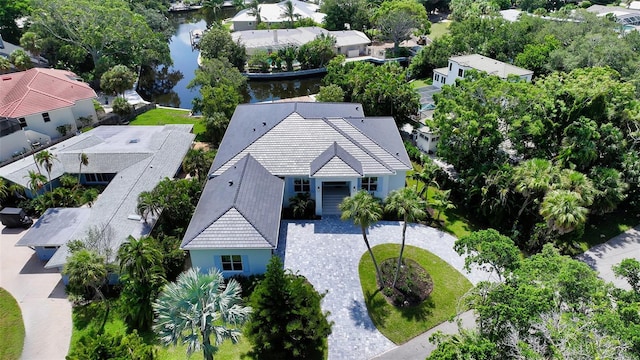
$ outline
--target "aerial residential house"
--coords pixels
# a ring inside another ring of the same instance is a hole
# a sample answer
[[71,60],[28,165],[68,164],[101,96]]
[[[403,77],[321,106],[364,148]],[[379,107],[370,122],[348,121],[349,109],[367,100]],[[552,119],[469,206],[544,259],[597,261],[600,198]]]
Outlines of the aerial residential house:
[[590,6],[587,11],[595,14],[600,17],[611,16],[617,22],[623,26],[623,30],[627,31],[640,29],[640,3],[636,1],[633,1],[628,8],[615,6],[595,5]]
[[[48,209],[28,231],[16,245],[32,247],[40,259],[47,262],[44,268],[63,268],[69,254],[67,244],[70,240],[85,239],[89,230],[102,235],[113,255],[108,261],[113,261],[119,247],[130,236],[137,238],[149,234],[156,220],[155,216],[143,219],[137,213],[138,196],[141,192],[153,190],[158,183],[165,178],[173,178],[180,170],[183,158],[189,149],[195,136],[191,133],[192,125],[167,125],[163,126],[101,126],[66,140],[47,149],[57,157],[53,162],[51,177],[54,181],[65,173],[75,176],[80,172],[82,184],[106,185],[106,187],[92,206],[88,208],[62,208]],[[32,155],[0,168],[0,177],[25,187],[28,195],[29,171],[37,171]],[[86,154],[89,165],[80,166],[80,154]]]
[[363,189],[382,199],[391,191],[405,186],[405,175],[412,167],[393,117],[365,117],[360,104],[346,103],[275,103],[237,106],[210,170],[209,178],[180,248],[190,251],[192,265],[204,271],[214,266],[220,268],[227,275],[241,274],[246,275],[264,272],[269,259],[278,245],[281,208],[289,206],[289,199],[299,194],[308,193],[315,202],[315,215],[320,216],[336,216],[340,214],[338,207],[343,198]]
[[82,125],[81,118],[91,123],[97,121],[97,117],[93,102],[96,97],[95,91],[77,77],[74,73],[62,70],[34,68],[26,71],[0,75],[0,127],[2,131],[0,144],[0,162],[9,159],[17,154],[21,154],[31,149],[34,144],[48,142],[52,139],[60,138],[66,133],[74,133]]
[[[9,58],[12,52],[17,50],[21,50],[26,51],[22,47],[3,40],[0,34],[0,57]],[[34,66],[38,67],[49,66],[48,61],[44,58],[40,56],[34,56],[28,52],[27,52],[30,56],[31,61]]]
[[231,34],[234,41],[238,41],[244,45],[248,56],[255,54],[259,50],[263,50],[269,53],[285,47],[292,46],[299,47],[314,40],[321,35],[329,35],[335,38],[336,42],[334,50],[338,54],[342,54],[348,57],[356,57],[366,55],[367,46],[372,42],[363,32],[355,30],[332,31],[328,31],[319,27],[300,27],[292,29],[254,30],[236,31]]
[[[259,22],[269,25],[275,24],[279,25],[291,20],[284,15],[286,12],[286,4],[288,0],[273,4],[259,4],[259,10],[261,21]],[[323,22],[325,14],[319,12],[320,6],[309,2],[305,2],[297,0],[290,0],[294,8],[295,20],[304,18],[308,18],[319,24]],[[244,9],[237,13],[231,20],[234,31],[255,30],[258,23],[255,15],[253,15],[251,9]]]
[[464,77],[466,71],[472,69],[482,72],[486,72],[490,75],[495,75],[503,79],[507,79],[511,75],[517,76],[522,80],[530,82],[533,75],[533,71],[519,67],[490,58],[477,54],[451,57],[448,62],[448,67],[434,69],[433,80],[433,86],[440,88],[444,85],[450,85],[455,84],[455,80]]

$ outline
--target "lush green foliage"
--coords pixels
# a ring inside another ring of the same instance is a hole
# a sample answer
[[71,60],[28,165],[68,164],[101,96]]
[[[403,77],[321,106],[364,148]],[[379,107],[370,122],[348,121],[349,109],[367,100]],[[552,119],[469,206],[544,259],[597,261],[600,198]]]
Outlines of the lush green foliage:
[[183,160],[182,167],[183,171],[193,177],[196,177],[203,186],[207,178],[209,169],[215,156],[215,151],[205,151],[202,149],[189,149]]
[[330,35],[321,34],[311,41],[302,45],[298,49],[296,57],[302,69],[312,69],[325,67],[334,56],[335,58],[334,47],[336,39]]
[[428,20],[426,10],[422,4],[416,0],[385,0],[373,13],[372,20],[379,32],[379,36],[384,39],[394,42],[394,53],[398,54],[399,43],[410,38],[410,35],[415,32],[421,35],[428,34],[431,24]]
[[472,264],[481,266],[485,271],[497,274],[500,280],[504,279],[504,275],[510,273],[519,266],[520,254],[512,240],[493,229],[476,231],[455,241],[454,249],[461,255],[465,254],[465,268],[470,272]]
[[625,201],[636,203],[635,190],[636,166],[625,167],[624,157],[638,157],[633,145],[638,128],[639,105],[632,85],[621,81],[617,72],[609,68],[587,68],[565,73],[553,73],[533,83],[505,81],[471,71],[454,87],[445,87],[440,94],[435,95],[437,106],[431,126],[439,130],[438,154],[460,172],[459,194],[470,210],[498,229],[509,233],[520,245],[529,250],[539,249],[546,242],[554,241],[566,251],[570,251],[581,237],[588,220],[587,214],[600,215],[616,210]]
[[324,26],[327,30],[346,30],[345,24],[349,24],[350,29],[362,31],[366,28],[371,28],[369,10],[367,0],[326,0],[321,3],[321,12],[325,13]]
[[8,41],[12,43],[17,44],[20,37],[20,31],[15,21],[23,16],[29,15],[30,7],[30,0],[0,0],[0,31],[5,41]]
[[246,50],[244,46],[239,43],[234,42],[229,31],[221,27],[214,27],[206,31],[198,45],[201,55],[203,59],[227,59],[234,67],[240,71],[244,70],[246,59]]
[[[433,290],[428,299],[418,306],[410,307],[396,307],[388,303],[377,285],[375,271],[370,257],[365,254],[361,257],[359,265],[359,274],[366,305],[369,315],[379,331],[396,344],[405,343],[416,336],[449,319],[461,311],[460,304],[462,297],[473,286],[463,275],[440,258],[425,250],[412,246],[406,246],[405,257],[415,261],[427,270],[433,281],[434,285]],[[394,244],[385,244],[373,247],[373,252],[378,259],[396,258],[399,251],[400,245]]]
[[322,81],[326,85],[339,85],[344,92],[346,102],[353,102],[362,103],[366,116],[393,116],[399,125],[409,122],[418,111],[420,105],[419,96],[406,80],[407,72],[401,66],[394,62],[389,63],[379,66],[366,62],[352,62],[343,64],[344,57],[338,56],[327,66],[328,72]]
[[506,282],[496,283],[483,282],[476,287],[468,298],[470,306],[478,313],[478,332],[453,337],[440,336],[438,349],[429,359],[461,359],[463,355],[455,349],[469,349],[483,359],[515,359],[519,358],[542,359],[546,358],[557,359],[580,355],[589,358],[637,359],[640,322],[637,313],[640,297],[636,291],[625,291],[610,287],[597,277],[596,273],[584,263],[561,255],[551,245],[546,245],[542,252],[521,261],[519,266],[505,273]]
[[132,88],[135,81],[135,75],[127,66],[121,65],[116,65],[105,72],[101,77],[100,86],[105,92],[118,95],[123,94],[127,90]]
[[0,287],[0,338],[3,339],[0,343],[0,358],[8,360],[15,360],[19,359],[22,352],[25,334],[24,324],[22,318],[21,311],[16,300],[12,297],[10,293]]
[[[48,45],[45,51],[55,63],[60,61],[74,67],[78,73],[90,73],[84,80],[97,79],[106,70],[116,64],[126,65],[132,67],[152,63],[171,63],[165,34],[153,31],[143,16],[132,11],[124,0],[108,0],[97,2],[89,0],[34,0],[30,3],[33,9],[31,19],[33,23],[31,30],[44,39]],[[87,67],[82,64],[87,58],[92,66]]]
[[131,114],[133,110],[133,106],[129,104],[127,100],[121,97],[116,97],[112,103],[112,108],[114,113],[119,115],[121,116],[125,116]]
[[175,283],[168,284],[154,304],[154,309],[157,315],[154,329],[164,345],[175,345],[179,342],[187,344],[187,356],[202,349],[205,360],[213,360],[213,355],[221,343],[228,339],[235,343],[241,334],[241,325],[247,321],[252,309],[241,304],[241,288],[235,280],[231,280],[225,285],[224,279],[221,272],[214,268],[207,274],[200,273],[198,269],[191,269],[180,275]]
[[328,313],[323,313],[320,306],[323,295],[318,293],[304,277],[284,271],[282,261],[274,255],[269,263],[264,278],[255,289],[251,297],[251,303],[254,312],[246,328],[246,333],[253,346],[253,356],[257,359],[322,359],[327,337],[331,332],[331,325],[327,320]]
[[316,204],[314,199],[311,198],[310,193],[307,192],[303,193],[297,193],[296,196],[289,198],[290,206],[293,218],[298,219],[312,219],[315,214],[315,208]]
[[155,360],[155,352],[152,346],[145,344],[143,340],[134,329],[132,333],[126,335],[118,334],[86,334],[79,339],[74,348],[65,359],[70,360],[91,360],[114,359],[143,360]]
[[345,97],[343,89],[339,86],[335,84],[332,84],[327,86],[321,86],[318,94],[317,95],[316,100],[320,102],[343,102]]

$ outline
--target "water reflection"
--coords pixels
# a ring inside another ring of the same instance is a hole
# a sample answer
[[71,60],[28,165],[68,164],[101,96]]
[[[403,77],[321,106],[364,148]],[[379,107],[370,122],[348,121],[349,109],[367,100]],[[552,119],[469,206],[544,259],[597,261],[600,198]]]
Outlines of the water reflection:
[[[151,68],[143,68],[138,87],[138,91],[143,98],[149,101],[154,101],[161,105],[175,107],[192,108],[192,100],[199,95],[199,88],[187,89],[188,84],[194,76],[194,72],[197,67],[197,60],[198,52],[192,50],[190,42],[189,32],[196,29],[204,29],[207,25],[199,11],[170,15],[170,21],[175,30],[169,44],[170,53],[173,65],[169,67],[161,66],[155,69]],[[253,103],[302,96],[319,92],[321,77],[278,81],[269,81],[249,82],[244,93],[245,102]],[[236,13],[234,9],[225,9],[221,16],[230,17]]]

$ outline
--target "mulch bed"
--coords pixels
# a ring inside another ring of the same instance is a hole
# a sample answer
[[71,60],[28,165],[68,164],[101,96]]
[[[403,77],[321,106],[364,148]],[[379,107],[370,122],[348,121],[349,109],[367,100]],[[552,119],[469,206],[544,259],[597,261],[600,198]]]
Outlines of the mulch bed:
[[403,264],[401,268],[395,288],[392,285],[397,265],[397,258],[390,258],[381,262],[380,267],[383,278],[383,288],[382,293],[390,304],[399,307],[409,307],[418,305],[428,298],[433,290],[433,280],[427,271],[420,265],[412,259],[403,258]]

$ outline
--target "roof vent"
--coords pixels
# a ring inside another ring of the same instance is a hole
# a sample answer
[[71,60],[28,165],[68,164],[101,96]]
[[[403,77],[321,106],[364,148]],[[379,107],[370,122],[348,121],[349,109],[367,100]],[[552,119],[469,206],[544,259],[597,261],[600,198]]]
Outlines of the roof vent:
[[262,125],[265,126],[268,124],[266,122],[262,122]]
[[8,76],[10,77],[3,77],[2,79],[3,81],[7,81],[12,79],[12,77]]
[[142,217],[140,215],[136,214],[131,214],[129,215],[128,215],[127,219],[131,220],[138,221],[142,220]]
[[133,138],[135,139],[131,139],[130,138],[129,143],[137,143],[141,140],[138,138]]
[[254,127],[253,129],[254,133],[256,130]]
[[233,186],[233,181],[231,180],[229,181],[228,182],[229,186]]

